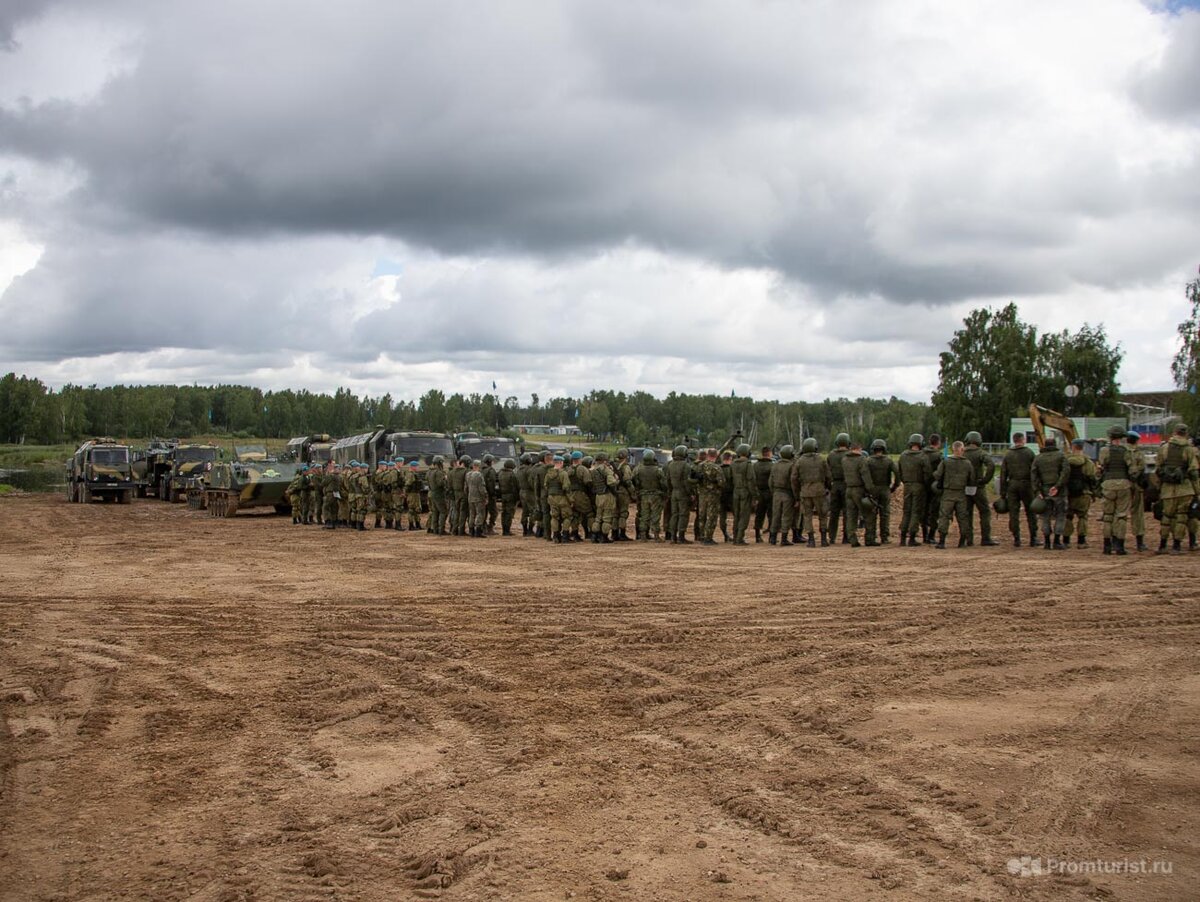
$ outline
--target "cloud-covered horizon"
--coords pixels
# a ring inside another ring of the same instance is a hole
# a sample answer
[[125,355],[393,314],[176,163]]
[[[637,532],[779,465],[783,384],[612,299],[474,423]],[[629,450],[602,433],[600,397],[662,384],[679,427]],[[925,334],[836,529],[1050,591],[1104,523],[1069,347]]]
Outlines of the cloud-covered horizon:
[[231,381],[330,390],[337,385],[413,398],[427,389],[478,390],[499,375],[521,397],[610,387],[802,397],[877,395],[926,399],[936,381],[937,355],[971,307],[1016,301],[1026,319],[1050,330],[1101,322],[1127,352],[1121,381],[1128,390],[1167,387],[1176,325],[1187,313],[1182,287],[1200,259],[1200,13],[1186,5],[1110,0],[995,5],[906,2],[510,4],[356,2],[298,10],[294,4],[20,0],[0,16],[0,362],[52,382]]

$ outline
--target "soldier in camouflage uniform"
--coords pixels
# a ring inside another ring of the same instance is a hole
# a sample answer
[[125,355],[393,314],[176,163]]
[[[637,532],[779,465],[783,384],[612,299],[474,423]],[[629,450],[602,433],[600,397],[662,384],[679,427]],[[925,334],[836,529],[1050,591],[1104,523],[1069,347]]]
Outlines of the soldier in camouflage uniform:
[[729,517],[733,510],[733,483],[731,470],[734,456],[732,451],[725,451],[720,456],[720,465],[723,478],[718,525],[725,542],[732,542],[728,529],[728,523]]
[[[867,494],[874,502],[874,508],[865,516],[868,522],[867,535],[867,545],[874,545],[890,542],[890,496],[899,486],[899,471],[894,461],[888,456],[886,442],[882,439],[875,439],[871,446],[871,453],[867,460],[868,470],[871,476],[871,484],[867,489]],[[876,531],[876,521],[878,521],[878,531]]]
[[537,521],[535,525],[535,535],[549,541],[553,541],[553,534],[551,528],[551,514],[546,493],[545,480],[550,471],[554,470],[553,461],[554,455],[552,451],[544,450],[539,459],[534,463],[531,476],[532,489],[537,499]]
[[965,456],[965,445],[960,441],[955,441],[952,446],[952,455],[942,460],[935,472],[934,481],[940,500],[937,548],[944,549],[952,512],[957,521],[960,533],[958,547],[963,547],[973,544],[972,524],[968,514],[967,489],[975,486],[975,468]]
[[[900,537],[900,543],[913,548],[925,541],[924,521],[927,493],[933,480],[933,469],[928,456],[923,452],[924,439],[922,435],[914,433],[909,437],[907,449],[901,453],[898,467],[900,479],[904,487]],[[922,531],[922,542],[917,541],[917,532]]]
[[487,493],[487,499],[485,504],[486,518],[485,530],[489,534],[494,534],[494,528],[497,518],[497,506],[499,499],[499,475],[495,467],[495,458],[490,454],[485,454],[483,458],[483,464],[481,468]]
[[[821,547],[828,547],[828,510],[826,494],[832,483],[832,476],[827,461],[820,455],[817,439],[812,437],[805,439],[802,445],[802,452],[793,465],[791,477],[793,494],[800,500],[800,529],[807,533],[807,547],[816,547],[816,535],[819,531]],[[814,531],[814,514],[816,518],[816,526]]]
[[715,449],[708,449],[703,455],[703,459],[698,461],[696,469],[698,496],[698,508],[697,519],[700,524],[699,540],[702,545],[710,546],[716,544],[713,537],[720,517],[722,492],[724,485],[724,476],[721,466],[717,460],[717,453]]
[[306,514],[304,498],[305,468],[302,464],[289,483],[286,493],[292,508],[292,525],[299,525],[303,522]]
[[770,474],[774,461],[773,452],[770,446],[763,446],[759,458],[754,462],[753,469],[755,492],[755,543],[761,543],[764,529],[769,533],[771,529],[770,518],[773,499],[773,494],[769,484]]
[[840,520],[842,528],[842,544],[850,544],[851,522],[857,527],[859,511],[848,512],[844,462],[849,453],[850,436],[843,432],[836,435],[834,448],[826,458],[831,474],[831,484],[829,506],[829,539],[835,543]]
[[[421,521],[423,477],[419,467],[420,463],[419,459],[412,459],[404,475],[404,496],[408,519],[408,529],[418,531],[421,527]],[[399,521],[399,513],[397,513],[397,529],[401,528]]]
[[355,485],[359,508],[357,527],[359,531],[366,531],[365,523],[372,500],[372,483],[371,472],[365,463],[360,463],[355,479]]
[[481,469],[480,461],[473,461],[470,469],[465,476],[465,484],[469,509],[468,519],[469,533],[472,537],[485,537],[487,533],[486,521],[488,496],[485,476]]
[[374,528],[379,529],[382,521],[386,518],[387,528],[392,529],[394,522],[392,507],[392,491],[397,481],[395,468],[391,460],[381,459],[377,463],[371,486],[373,496],[374,510],[375,515]]
[[652,449],[644,449],[642,458],[642,462],[636,469],[633,476],[633,483],[636,491],[638,508],[636,536],[639,540],[656,541],[660,540],[660,529],[662,521],[662,506],[663,497],[669,490],[665,471],[659,464]]
[[1172,436],[1159,449],[1157,473],[1162,511],[1162,521],[1159,553],[1167,553],[1167,537],[1172,540],[1171,553],[1182,554],[1182,542],[1185,536],[1189,536],[1189,547],[1193,547],[1189,524],[1189,511],[1193,502],[1200,494],[1200,459],[1195,448],[1188,439],[1188,427],[1181,423],[1174,428]]
[[769,484],[772,491],[771,530],[768,541],[772,545],[789,546],[793,544],[789,538],[793,525],[793,515],[795,500],[792,490],[792,470],[795,456],[793,446],[789,444],[780,448],[780,459],[774,462],[770,473]]
[[[926,498],[927,502],[924,519],[924,542],[929,543],[934,541],[940,516],[941,504],[936,482],[932,482]],[[939,434],[931,433],[927,444],[923,451],[929,459],[931,470],[935,473],[944,457],[943,440]]]
[[982,546],[996,546],[1000,544],[992,537],[992,526],[990,500],[988,496],[988,488],[991,484],[995,473],[995,465],[990,455],[982,449],[982,435],[977,431],[969,431],[964,440],[966,447],[965,457],[975,466],[976,477],[975,494],[968,496],[968,516],[973,518],[977,513],[979,521]]
[[1033,461],[1036,455],[1026,445],[1026,436],[1022,433],[1014,433],[1012,445],[1005,455],[1001,465],[999,492],[1005,499],[1008,509],[1010,531],[1013,537],[1014,547],[1021,547],[1020,510],[1024,506],[1030,537],[1030,547],[1037,547],[1037,522],[1031,506],[1033,500],[1032,473]]
[[669,527],[667,531],[671,542],[679,544],[692,544],[686,535],[690,514],[690,501],[691,497],[690,478],[691,468],[687,459],[687,447],[679,444],[673,449],[672,459],[666,468],[666,474],[671,506]]
[[[1131,483],[1131,496],[1130,519],[1131,526],[1136,542],[1136,551],[1148,551],[1145,541],[1145,488],[1148,484],[1149,478],[1144,466],[1137,482]],[[1136,455],[1141,455],[1138,446],[1141,436],[1137,431],[1129,430],[1126,434],[1127,447]]]
[[573,514],[568,494],[571,488],[570,474],[564,467],[564,459],[558,455],[553,455],[551,468],[547,469],[544,475],[543,485],[550,519],[550,540],[557,544],[572,541],[568,530]]
[[516,463],[511,459],[507,458],[502,461],[502,468],[498,474],[497,491],[497,496],[501,505],[500,520],[503,536],[512,536],[512,525],[520,498],[520,489],[516,473]]
[[607,454],[602,451],[595,455],[594,465],[591,469],[592,488],[595,510],[595,526],[592,536],[593,543],[610,543],[616,539],[616,503],[615,492],[619,481],[615,471],[609,464]]
[[1140,477],[1142,466],[1141,455],[1125,446],[1125,428],[1114,425],[1109,431],[1110,443],[1100,450],[1097,468],[1100,475],[1103,498],[1103,522],[1104,554],[1126,555],[1125,543],[1129,510],[1132,492],[1131,487]]
[[451,508],[450,513],[452,534],[458,536],[466,536],[468,527],[468,505],[466,487],[466,476],[472,459],[467,455],[462,455],[448,474]]
[[347,528],[351,528],[351,495],[350,484],[353,476],[355,461],[351,461],[345,468],[339,468],[338,477],[338,499],[337,510],[339,525]]
[[1044,547],[1048,550],[1060,550],[1064,548],[1062,540],[1065,523],[1066,482],[1068,471],[1065,456],[1058,448],[1056,438],[1046,438],[1044,447],[1036,457],[1032,468],[1033,486],[1035,495],[1042,498],[1045,504],[1041,517],[1041,522]]
[[428,520],[428,530],[436,535],[443,535],[447,533],[449,512],[449,484],[448,475],[445,470],[445,458],[441,455],[437,455],[433,458],[429,473],[430,516]]
[[[577,541],[591,538],[593,523],[593,508],[589,492],[591,484],[591,472],[585,464],[583,453],[577,450],[571,453],[571,464],[567,471],[570,487],[568,498],[571,504],[572,514],[569,527],[572,540]],[[583,536],[578,532],[582,526]]]
[[747,545],[745,538],[748,527],[756,493],[755,475],[750,457],[751,449],[747,443],[738,444],[736,458],[730,466],[729,473],[733,499],[734,545]]
[[1092,500],[1097,486],[1095,465],[1084,453],[1085,441],[1078,438],[1071,443],[1071,452],[1066,458],[1067,469],[1065,522],[1063,532],[1064,547],[1069,547],[1071,537],[1076,521],[1078,534],[1077,545],[1082,548],[1087,545],[1088,517]]
[[[868,490],[873,484],[866,456],[863,452],[861,441],[852,441],[849,450],[842,459],[845,488],[845,524],[849,531],[850,547],[859,547],[858,528],[858,520]],[[873,517],[867,524],[866,540],[869,544],[875,539]]]
[[630,541],[627,532],[627,526],[631,502],[633,498],[633,469],[630,465],[628,451],[623,448],[617,451],[617,462],[615,470],[618,480],[615,496],[615,520],[617,534],[614,538],[618,541]]
[[524,453],[520,457],[514,473],[517,482],[519,499],[521,510],[520,524],[523,536],[533,535],[532,525],[536,507],[532,499],[531,486],[531,474],[530,470],[532,459],[530,454]]
[[341,477],[338,466],[330,460],[322,477],[323,487],[323,524],[326,529],[335,529],[339,523],[340,512]]

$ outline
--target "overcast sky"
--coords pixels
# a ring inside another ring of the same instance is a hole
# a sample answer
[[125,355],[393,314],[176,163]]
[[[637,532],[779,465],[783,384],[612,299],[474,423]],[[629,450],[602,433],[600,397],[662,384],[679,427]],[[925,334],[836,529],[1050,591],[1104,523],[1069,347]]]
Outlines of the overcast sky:
[[417,397],[430,388],[545,397],[603,387],[803,399],[867,395],[926,400],[937,381],[937,356],[970,308],[1016,300],[1027,320],[1049,330],[1102,322],[1128,353],[1120,374],[1124,390],[1168,388],[1176,325],[1188,314],[1182,287],[1200,265],[1200,11],[1195,3],[1107,0],[716,2],[393,2],[3,0],[0,24],[0,367],[62,382],[229,382]]

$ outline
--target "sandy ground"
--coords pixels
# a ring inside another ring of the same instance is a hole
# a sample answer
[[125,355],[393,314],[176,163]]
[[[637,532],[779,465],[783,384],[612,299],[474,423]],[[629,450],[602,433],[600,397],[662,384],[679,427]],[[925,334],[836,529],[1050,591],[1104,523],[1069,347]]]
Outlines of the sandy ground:
[[[1200,555],[1103,557],[1098,549],[1053,553],[1024,549],[685,547],[639,544],[555,547],[529,538],[438,539],[422,534],[329,532],[258,514],[223,521],[151,500],[127,506],[69,505],[55,496],[0,499],[0,899],[21,899],[679,899],[1189,899],[1200,893]],[[1172,874],[1078,873],[1096,862],[1168,863]],[[1043,875],[1010,874],[1009,863],[1026,855]]]

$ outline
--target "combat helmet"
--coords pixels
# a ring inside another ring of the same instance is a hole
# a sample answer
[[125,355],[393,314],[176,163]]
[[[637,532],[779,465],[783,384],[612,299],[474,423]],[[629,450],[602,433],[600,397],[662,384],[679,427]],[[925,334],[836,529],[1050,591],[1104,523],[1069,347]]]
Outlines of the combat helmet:
[[516,464],[514,460],[510,458],[505,458],[502,465],[503,469],[515,469]]
[[818,443],[816,437],[810,437],[805,439],[802,445],[802,453],[814,453],[818,451]]
[[1118,425],[1114,425],[1108,429],[1108,435],[1110,439],[1121,439],[1125,437],[1126,429],[1123,427]]
[[742,443],[737,446],[736,451],[737,456],[742,457],[749,457],[751,453],[751,449],[748,443]]
[[472,459],[469,454],[464,454],[459,458],[459,462],[465,465],[470,466],[472,463]]
[[918,433],[912,433],[908,439],[908,445],[910,446],[914,445],[923,446],[925,442],[924,436]]
[[882,451],[886,453],[887,449],[887,445],[885,440],[878,438],[873,440],[871,444],[870,449],[873,453],[877,451]]
[[848,447],[850,443],[850,437],[848,433],[840,432],[835,438],[835,445],[839,447]]
[[[608,460],[607,452],[602,451],[598,451],[595,455],[593,462],[599,462]],[[587,461],[585,458],[585,464]]]
[[595,461],[591,454],[586,456],[582,457],[581,463],[586,467],[592,466]]
[[647,448],[643,450],[642,459],[644,463],[649,463],[656,460],[656,456],[652,449]]
[[972,430],[967,433],[964,439],[964,444],[969,444],[982,445],[982,437],[980,432]]
[[616,455],[617,459],[623,460],[628,459],[629,456],[627,448],[622,448],[617,451]]
[[495,461],[493,455],[489,453],[485,453],[482,459],[482,464],[487,465],[491,464]]
[[444,466],[445,460],[444,456],[439,454],[440,455],[435,455],[432,459],[432,465],[437,466]]
[[780,454],[783,459],[793,459],[795,455],[794,447],[790,444],[785,444],[780,450]]
[[678,460],[683,460],[687,458],[688,450],[686,446],[681,444],[676,446],[675,447],[672,452],[673,459]]

